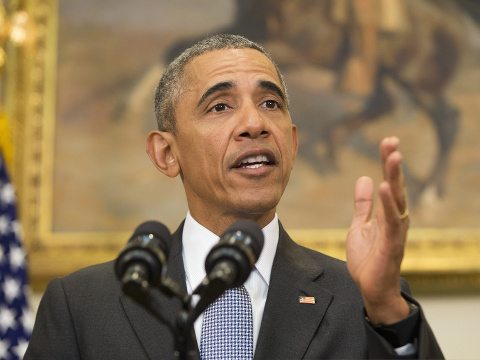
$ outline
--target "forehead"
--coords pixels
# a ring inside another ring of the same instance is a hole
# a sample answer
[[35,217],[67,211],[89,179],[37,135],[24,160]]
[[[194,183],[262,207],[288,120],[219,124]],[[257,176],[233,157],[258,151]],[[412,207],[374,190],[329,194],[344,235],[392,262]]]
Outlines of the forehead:
[[198,56],[191,60],[184,68],[184,79],[186,80],[188,88],[195,87],[207,87],[219,81],[228,80],[243,79],[247,76],[258,80],[262,79],[272,81],[279,85],[282,88],[278,74],[275,67],[268,57],[256,49],[244,48],[240,49],[227,49],[213,50]]

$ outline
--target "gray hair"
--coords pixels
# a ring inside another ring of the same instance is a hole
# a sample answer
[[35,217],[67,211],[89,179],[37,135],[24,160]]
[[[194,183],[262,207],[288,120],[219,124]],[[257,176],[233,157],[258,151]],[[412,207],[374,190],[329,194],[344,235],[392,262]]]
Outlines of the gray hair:
[[155,91],[154,106],[155,104],[155,115],[159,131],[166,131],[176,134],[176,129],[175,108],[178,97],[184,84],[184,68],[195,57],[214,50],[229,49],[238,49],[249,48],[257,50],[264,54],[272,63],[275,67],[285,93],[287,105],[288,105],[288,98],[286,86],[284,79],[278,67],[262,46],[240,35],[220,34],[202,40],[186,50],[169,64],[158,84]]

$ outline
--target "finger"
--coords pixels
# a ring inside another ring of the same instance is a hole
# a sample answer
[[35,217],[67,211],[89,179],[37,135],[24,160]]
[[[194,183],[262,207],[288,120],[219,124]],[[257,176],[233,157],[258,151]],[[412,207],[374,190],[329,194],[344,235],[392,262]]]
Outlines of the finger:
[[379,193],[383,209],[384,216],[387,227],[387,231],[394,235],[401,226],[406,230],[409,224],[409,219],[407,218],[401,219],[401,215],[402,213],[397,204],[397,202],[392,192],[391,186],[387,181],[383,181],[379,188]]
[[386,160],[385,168],[386,170],[386,176],[385,180],[390,184],[391,190],[392,193],[400,213],[402,213],[406,210],[407,206],[406,201],[406,186],[402,169],[401,168],[402,156],[399,151],[395,151],[390,153]]
[[384,180],[387,180],[387,160],[390,154],[398,149],[399,139],[396,137],[386,137],[381,141],[380,146],[380,153],[382,161],[382,165],[383,175]]
[[391,192],[391,188],[389,183],[384,181],[379,185],[379,194],[384,213],[383,226],[383,234],[381,244],[384,254],[386,254],[389,260],[388,261],[394,268],[396,273],[395,277],[399,277],[400,267],[405,249],[405,245],[409,223],[409,219],[400,219],[400,215],[394,198]]
[[374,193],[373,182],[371,178],[367,177],[362,177],[357,180],[355,185],[354,206],[354,215],[352,223],[352,227],[358,226],[362,225],[370,219],[372,211],[373,205],[373,197]]

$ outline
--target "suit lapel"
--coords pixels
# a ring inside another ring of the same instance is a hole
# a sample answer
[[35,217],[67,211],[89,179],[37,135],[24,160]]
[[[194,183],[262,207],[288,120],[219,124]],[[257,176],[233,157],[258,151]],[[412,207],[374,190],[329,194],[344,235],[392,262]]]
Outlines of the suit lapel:
[[[321,287],[315,281],[325,270],[310,256],[309,251],[293,242],[280,223],[280,233],[279,242],[272,269],[270,283],[264,313],[255,353],[255,359],[302,358],[320,324],[333,296],[331,292]],[[315,298],[315,304],[300,303],[298,298],[303,295]]]
[[[157,319],[142,307],[122,294],[120,298],[121,303],[130,322],[139,340],[142,344],[147,354],[150,359],[179,359],[173,355],[173,350],[174,339],[169,328]],[[186,293],[186,283],[182,252],[182,240],[183,222],[173,235],[173,242],[168,261],[166,275],[178,284]],[[180,301],[176,298],[170,299],[159,292],[155,291],[156,298],[161,305],[162,312],[172,317],[180,311],[181,307]]]

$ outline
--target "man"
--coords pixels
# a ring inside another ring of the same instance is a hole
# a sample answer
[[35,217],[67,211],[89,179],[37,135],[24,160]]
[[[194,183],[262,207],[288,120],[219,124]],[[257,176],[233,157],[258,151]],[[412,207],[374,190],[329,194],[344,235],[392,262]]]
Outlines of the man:
[[[155,104],[159,130],[148,134],[147,152],[157,168],[168,176],[182,178],[189,207],[187,218],[174,235],[174,241],[167,265],[167,275],[191,293],[205,276],[204,259],[221,234],[237,219],[252,219],[262,228],[266,239],[262,254],[245,285],[252,303],[253,329],[253,347],[256,359],[393,358],[400,356],[441,358],[442,354],[416,302],[400,288],[399,276],[408,224],[405,188],[400,167],[401,159],[396,138],[385,138],[380,145],[384,178],[379,187],[380,200],[372,217],[374,187],[370,178],[364,177],[356,181],[354,217],[347,239],[347,264],[295,244],[279,223],[275,209],[288,182],[295,161],[298,144],[296,128],[291,122],[285,85],[279,71],[261,47],[240,36],[220,35],[204,40],[187,50],[168,67],[157,88]],[[126,299],[115,279],[112,262],[91,267],[51,282],[41,303],[26,359],[84,359],[107,358],[118,359],[173,358],[173,339],[168,329],[138,305]],[[176,313],[180,305],[159,295],[165,313]],[[201,316],[195,324],[196,339],[201,351],[203,331]],[[316,299],[314,305],[299,301],[300,296]]]

